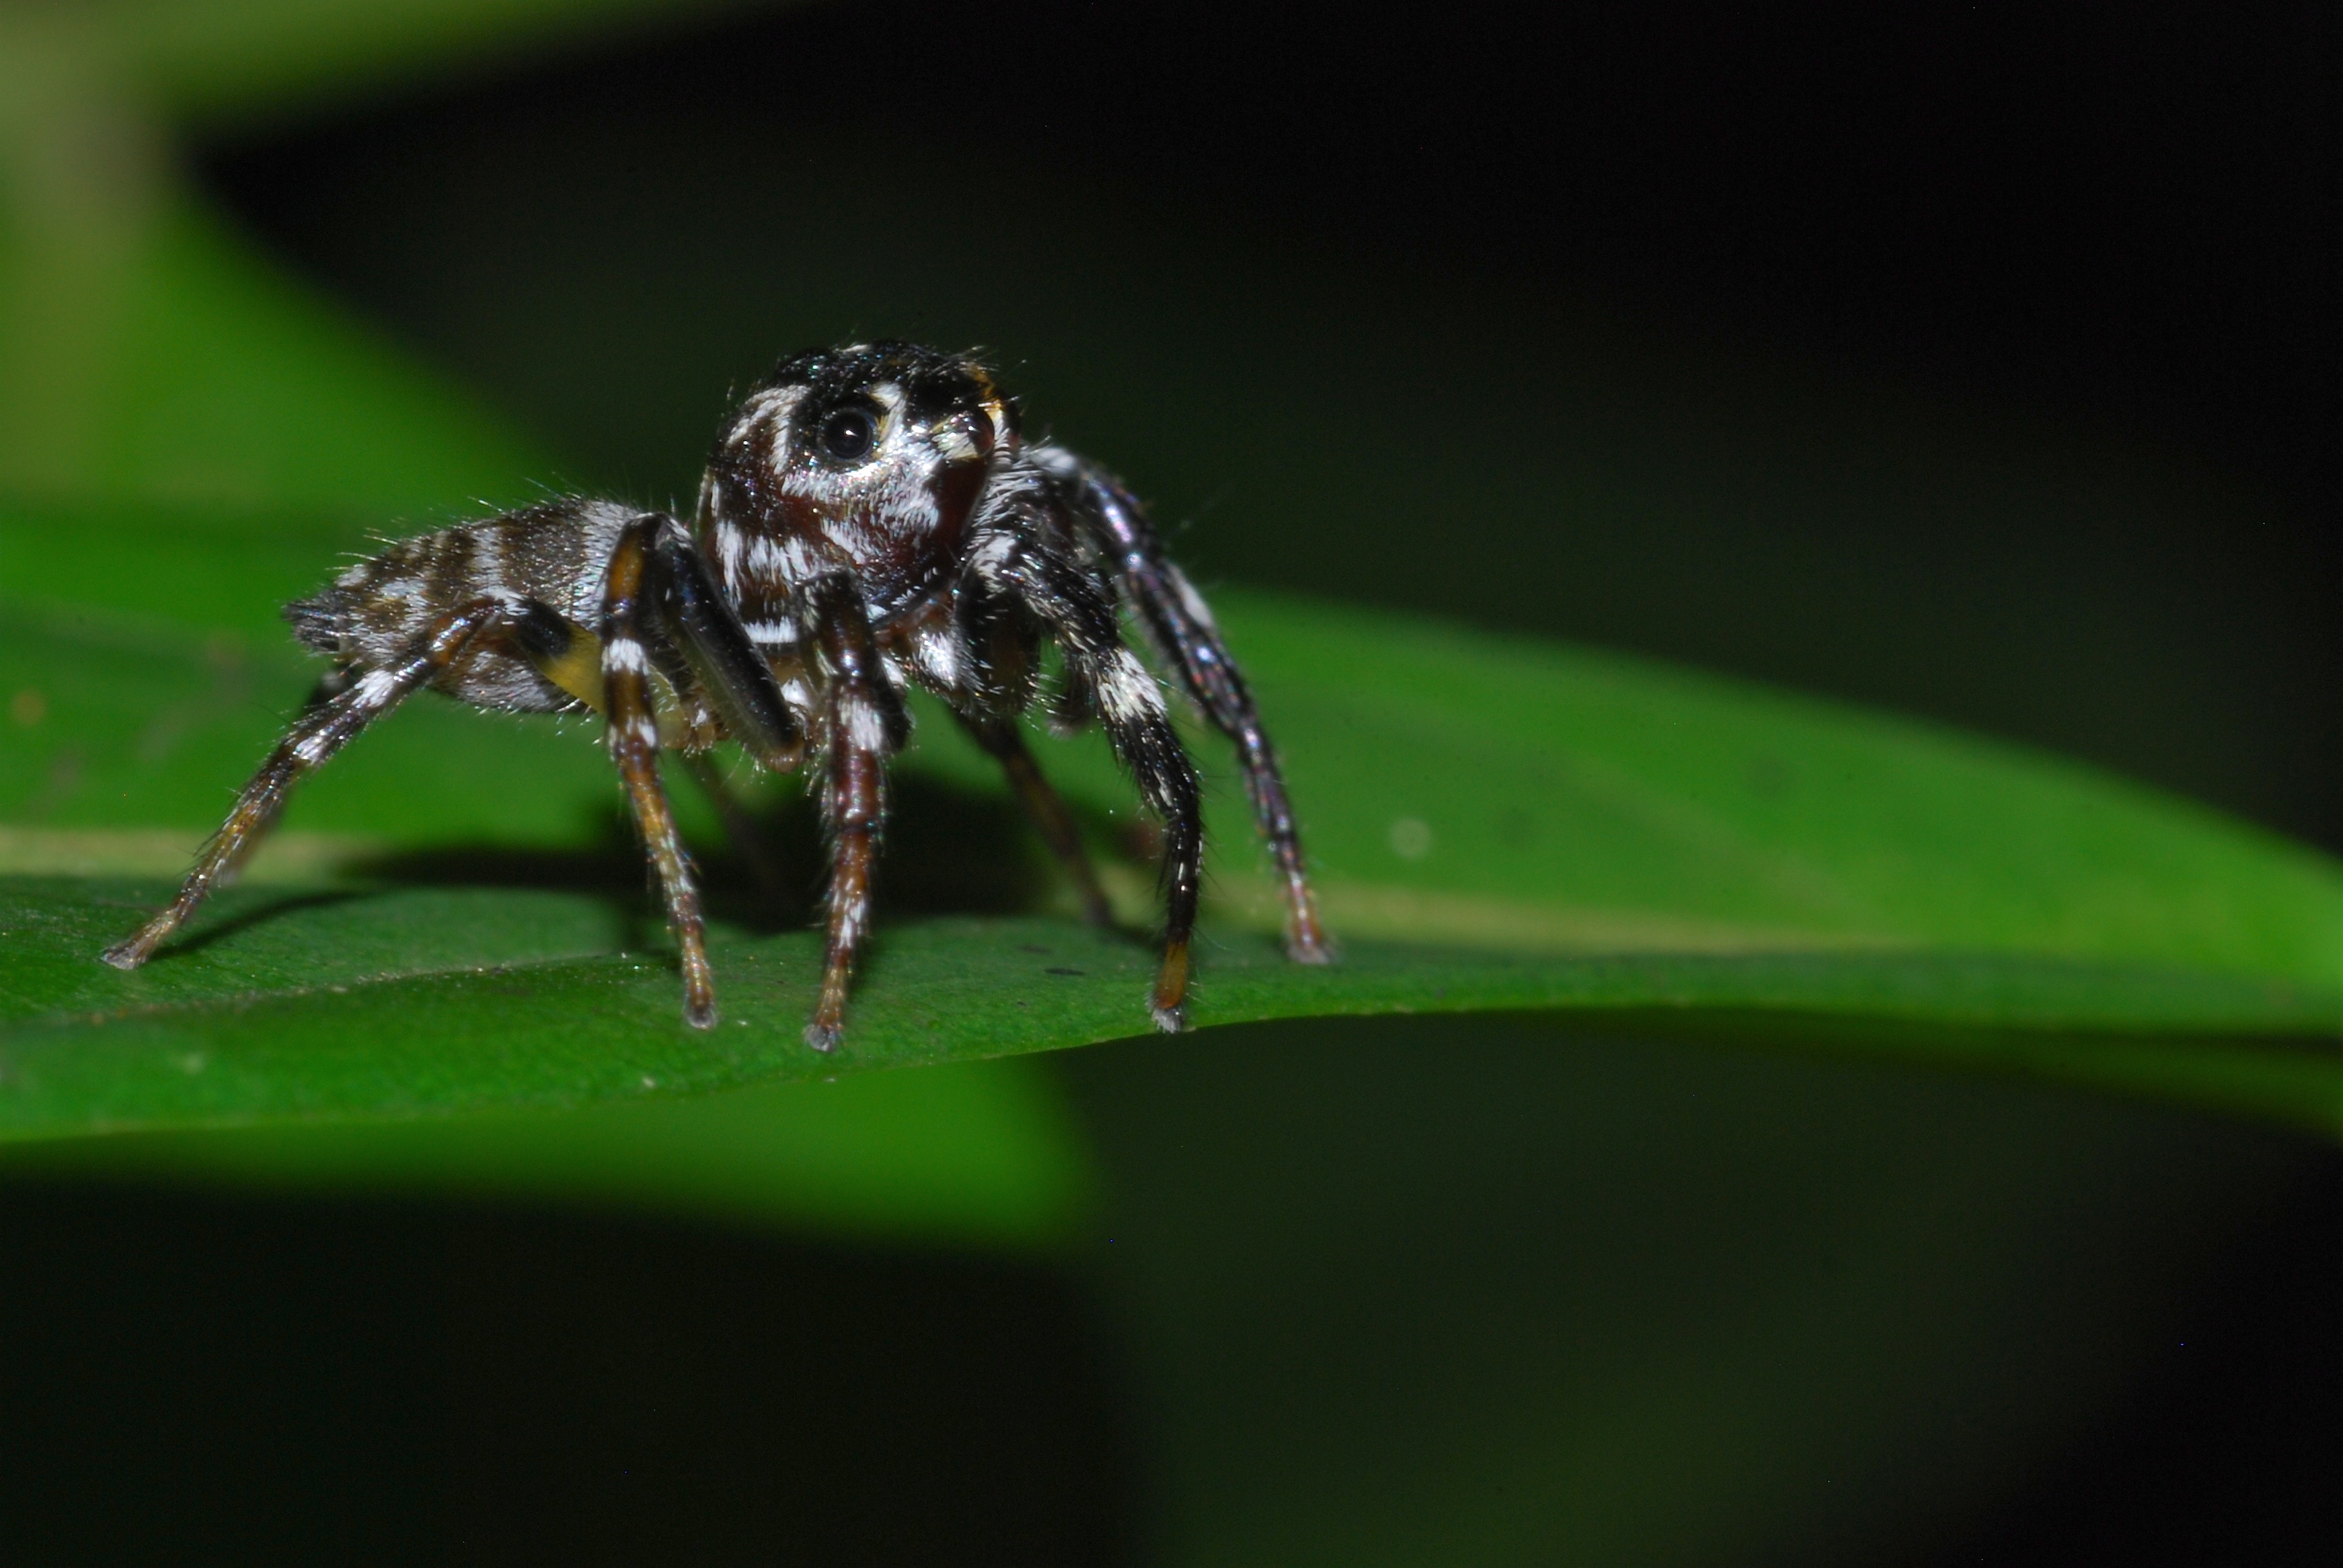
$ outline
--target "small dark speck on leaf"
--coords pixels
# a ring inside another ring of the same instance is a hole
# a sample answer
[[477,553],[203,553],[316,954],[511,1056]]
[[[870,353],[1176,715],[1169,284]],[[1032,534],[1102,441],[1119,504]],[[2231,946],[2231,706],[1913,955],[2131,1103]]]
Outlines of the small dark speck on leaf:
[[1085,971],[1080,969],[1054,966],[1046,967],[1044,972],[1052,975],[1076,977],[1083,976]]
[[1041,945],[1028,943],[1016,944],[1020,951],[1031,954],[1046,955],[1052,951],[1050,948]]

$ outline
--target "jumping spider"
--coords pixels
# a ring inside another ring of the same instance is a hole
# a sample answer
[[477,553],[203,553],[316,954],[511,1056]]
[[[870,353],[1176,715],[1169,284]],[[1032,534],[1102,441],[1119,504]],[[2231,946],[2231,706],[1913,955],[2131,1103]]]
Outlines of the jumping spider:
[[1286,791],[1253,703],[1202,598],[1163,554],[1142,507],[1110,474],[1060,447],[1021,439],[1018,408],[977,361],[895,342],[797,355],[740,404],[714,447],[692,525],[608,501],[568,498],[395,544],[285,611],[301,642],[336,663],[198,857],[174,904],[103,957],[125,970],[145,962],[272,824],[295,781],[423,686],[490,710],[599,712],[679,946],[686,1020],[710,1028],[718,1014],[698,895],[659,776],[662,748],[694,758],[731,739],[760,767],[816,777],[832,858],[824,973],[806,1042],[826,1051],[839,1041],[855,955],[867,930],[888,759],[907,744],[906,683],[932,691],[1002,768],[1099,924],[1111,917],[1070,815],[1023,744],[1018,719],[1037,702],[1041,645],[1055,644],[1062,668],[1050,714],[1062,727],[1098,718],[1163,830],[1164,948],[1150,1005],[1158,1028],[1182,1028],[1202,849],[1197,779],[1153,677],[1121,640],[1119,604],[1206,718],[1236,744],[1252,805],[1285,887],[1287,953],[1299,962],[1328,961]]

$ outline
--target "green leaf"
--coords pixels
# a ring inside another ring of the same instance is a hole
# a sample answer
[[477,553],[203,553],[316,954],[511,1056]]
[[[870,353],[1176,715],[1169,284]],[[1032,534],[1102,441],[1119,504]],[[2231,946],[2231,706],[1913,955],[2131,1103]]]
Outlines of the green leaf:
[[[2232,1101],[2325,1123],[2338,1083],[2322,1050],[2291,1043],[2343,1025],[2343,878],[2314,853],[2090,771],[1934,729],[1622,658],[1251,596],[1226,596],[1227,624],[1280,736],[1346,961],[1327,970],[1288,966],[1273,950],[1276,908],[1225,765],[1210,809],[1218,852],[1194,1014],[1200,1025],[1328,1013],[1586,1008],[1839,1017],[1877,1040]],[[146,970],[122,976],[93,960],[169,883],[18,875],[0,908],[10,958],[0,999],[0,1124],[13,1134],[566,1105],[1047,1050],[1142,1032],[1150,949],[1045,913],[1055,893],[982,759],[931,713],[910,758],[888,871],[900,897],[863,974],[846,1048],[825,1059],[798,1043],[820,959],[816,937],[734,898],[714,948],[727,1022],[709,1035],[683,1028],[667,941],[647,908],[591,730],[478,715],[420,701],[337,761],[287,819],[289,854],[267,879],[226,898]],[[24,823],[0,842],[15,869],[167,869],[185,854],[301,689],[302,667],[282,650],[221,643],[147,617],[17,608],[0,626],[0,688],[39,708],[0,766],[0,819]],[[1103,849],[1130,813],[1127,790],[1097,744],[1044,749]],[[774,822],[810,888],[820,873],[809,822],[783,809]],[[1146,907],[1142,868],[1123,864],[1120,882],[1135,921]],[[2269,1036],[2252,1049],[2204,1037]]]

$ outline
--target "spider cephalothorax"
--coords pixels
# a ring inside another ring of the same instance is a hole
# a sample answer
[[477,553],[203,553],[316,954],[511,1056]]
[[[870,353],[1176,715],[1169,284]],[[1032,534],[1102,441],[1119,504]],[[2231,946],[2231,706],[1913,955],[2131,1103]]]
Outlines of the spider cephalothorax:
[[680,948],[688,1020],[705,1028],[717,1017],[698,898],[658,774],[661,749],[696,756],[729,739],[766,769],[811,767],[832,842],[828,950],[809,1043],[826,1050],[839,1040],[854,958],[865,932],[888,759],[907,742],[906,684],[934,691],[1005,771],[1101,923],[1108,909],[1067,812],[1026,749],[1017,720],[1034,700],[1042,645],[1055,645],[1064,670],[1052,717],[1068,725],[1097,717],[1164,829],[1165,948],[1150,1006],[1160,1028],[1182,1028],[1202,845],[1196,775],[1166,711],[1160,683],[1122,642],[1126,611],[1189,699],[1237,745],[1250,795],[1287,890],[1287,950],[1299,961],[1327,959],[1283,786],[1251,698],[1199,595],[1163,555],[1141,507],[1105,471],[1052,445],[1022,441],[1016,408],[976,360],[890,342],[809,353],[787,360],[738,407],[715,445],[693,526],[614,503],[569,498],[401,542],[348,569],[319,596],[287,607],[297,637],[336,665],[205,849],[174,904],[105,957],[123,969],[146,961],[274,819],[294,781],[420,686],[494,709],[600,711]]
[[719,439],[701,487],[699,527],[723,583],[749,597],[744,608],[787,598],[789,573],[782,547],[791,538],[831,548],[850,558],[876,603],[898,608],[937,588],[958,551],[972,508],[990,477],[1014,463],[1020,447],[1014,410],[980,367],[930,351],[891,346],[793,357],[742,405]]

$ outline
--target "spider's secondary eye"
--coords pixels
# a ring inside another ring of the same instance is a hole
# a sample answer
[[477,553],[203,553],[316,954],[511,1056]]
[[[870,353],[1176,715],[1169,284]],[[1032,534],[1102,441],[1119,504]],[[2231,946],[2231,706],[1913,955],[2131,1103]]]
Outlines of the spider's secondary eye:
[[834,459],[848,461],[858,459],[868,454],[873,446],[876,434],[876,422],[870,413],[861,409],[844,409],[830,415],[822,424],[820,433],[820,443],[824,453]]

